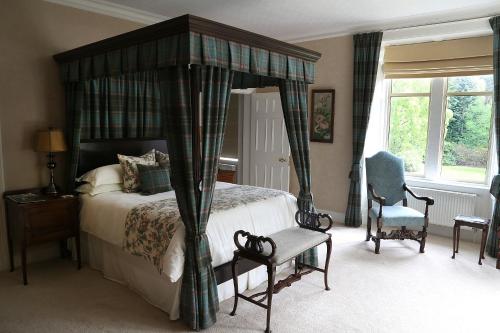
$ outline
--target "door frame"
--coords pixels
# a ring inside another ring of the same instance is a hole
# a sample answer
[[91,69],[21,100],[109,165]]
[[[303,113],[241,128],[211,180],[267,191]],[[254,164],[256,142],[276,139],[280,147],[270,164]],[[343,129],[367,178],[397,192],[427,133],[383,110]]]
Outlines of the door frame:
[[239,106],[239,118],[238,131],[243,135],[239,135],[238,142],[239,146],[238,153],[239,154],[238,158],[239,162],[238,165],[240,172],[238,172],[238,183],[241,184],[246,185],[250,184],[250,156],[251,134],[251,100],[252,94],[246,94],[240,95]]
[[[0,271],[7,270],[9,265],[8,250],[7,236],[6,231],[7,230],[6,225],[5,212],[4,201],[2,198],[0,201]],[[0,124],[0,192],[2,196],[5,191],[5,184],[3,158],[2,140],[2,136],[1,121]]]

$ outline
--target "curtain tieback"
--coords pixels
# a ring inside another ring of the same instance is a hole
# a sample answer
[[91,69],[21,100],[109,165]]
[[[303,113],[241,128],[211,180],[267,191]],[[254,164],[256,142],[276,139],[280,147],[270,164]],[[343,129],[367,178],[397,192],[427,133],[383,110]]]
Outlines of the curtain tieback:
[[197,263],[198,267],[205,267],[211,265],[212,259],[208,242],[207,236],[205,232],[199,234],[193,235],[186,234],[186,247],[191,246],[198,248],[198,252],[195,252],[195,259]]
[[353,181],[357,182],[360,181],[361,175],[361,164],[359,163],[353,163],[352,168],[349,174],[349,178]]
[[313,201],[313,196],[311,192],[307,191],[299,191],[299,199],[304,200]]

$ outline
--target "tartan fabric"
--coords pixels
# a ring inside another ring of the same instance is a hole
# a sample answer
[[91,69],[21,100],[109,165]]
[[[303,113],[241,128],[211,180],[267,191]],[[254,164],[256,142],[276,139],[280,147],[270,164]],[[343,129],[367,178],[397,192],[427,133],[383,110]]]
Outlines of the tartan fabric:
[[91,139],[142,138],[162,137],[164,134],[160,104],[159,81],[157,72],[136,72],[118,76],[98,78],[77,83],[67,82],[66,87],[67,131],[71,145],[71,159],[68,172],[68,189],[73,190],[77,169],[80,140]]
[[345,225],[349,226],[358,227],[362,225],[361,206],[361,159],[363,154],[372,101],[375,88],[381,42],[383,33],[381,32],[373,32],[375,33],[358,34],[353,37],[354,43],[354,65],[353,88],[353,158],[351,171],[348,177],[351,179],[348,200],[348,205],[345,218]]
[[[311,189],[311,177],[309,151],[308,110],[308,87],[306,83],[298,81],[284,80],[280,80],[279,88],[283,111],[292,157],[300,187],[297,203],[300,210],[315,211]],[[318,266],[317,249],[314,248],[303,253],[299,260],[307,264]]]
[[67,176],[66,187],[69,192],[73,191],[75,187],[75,180],[77,176],[77,171],[79,160],[81,131],[80,127],[81,121],[83,86],[82,82],[69,82],[64,85],[65,95],[66,119],[66,132],[69,148],[70,160],[67,164],[66,174]]
[[150,71],[172,66],[194,64],[219,67],[266,77],[303,81],[313,84],[315,72],[315,64],[305,60],[259,48],[198,33],[192,32],[165,37],[160,39],[107,52],[68,63],[61,64],[61,75],[64,82],[73,82],[84,81],[96,78],[114,76],[141,71]]
[[[211,255],[206,230],[216,178],[216,173],[222,144],[233,74],[230,70],[214,67],[207,67],[202,70],[199,66],[178,66],[161,70],[160,81],[162,96],[162,107],[167,115],[166,119],[169,155],[175,190],[180,213],[186,230],[186,255],[181,292],[181,319],[192,328],[197,330],[209,327],[216,322],[216,313],[219,307],[215,276],[211,261]],[[202,121],[203,129],[201,135],[201,183],[194,179],[193,142],[192,112],[199,112],[192,109],[191,85],[197,86],[195,71],[202,72]]]
[[137,168],[139,173],[140,187],[140,191],[142,194],[149,195],[173,190],[170,180],[168,168],[162,166],[137,164]]
[[[493,52],[494,96],[494,101],[495,113],[494,113],[496,144],[497,158],[500,170],[500,16],[490,18],[490,22],[493,32]],[[500,199],[495,195],[496,200],[495,203],[494,211],[487,243],[487,250],[489,255],[496,257],[498,249],[498,244],[497,229],[500,225]],[[495,182],[499,176],[495,176],[492,183],[492,189]]]
[[158,76],[156,72],[137,72],[119,76],[99,78],[83,82],[82,106],[80,127],[81,139],[133,138],[148,137],[160,137],[162,133],[159,88]]

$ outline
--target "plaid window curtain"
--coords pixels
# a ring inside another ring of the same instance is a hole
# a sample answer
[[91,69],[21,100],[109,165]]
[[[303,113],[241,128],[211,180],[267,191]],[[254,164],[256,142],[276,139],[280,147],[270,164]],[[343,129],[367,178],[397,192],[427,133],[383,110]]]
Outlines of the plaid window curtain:
[[[297,199],[298,209],[314,211],[314,206],[311,192],[311,177],[309,151],[308,109],[308,104],[307,100],[308,94],[308,85],[304,82],[288,80],[280,80],[279,88],[285,123],[294,164],[300,187],[300,191]],[[312,265],[317,266],[317,248],[312,249],[303,253],[299,259],[301,262]]]
[[[202,71],[199,66],[191,65],[190,69],[186,66],[171,67],[160,71],[160,82],[162,98],[162,107],[166,115],[167,136],[173,183],[181,216],[186,229],[186,254],[181,292],[181,319],[193,329],[197,330],[209,327],[216,322],[216,314],[219,308],[216,279],[212,265],[209,244],[206,231],[216,179],[217,168],[221,150],[233,75],[231,70],[206,66]],[[193,86],[199,84],[192,74],[196,71],[202,72],[201,86],[202,90],[202,104],[201,163],[201,184],[195,178],[194,150],[192,119],[194,110],[192,91]]]
[[[490,19],[490,24],[493,30],[493,57],[494,79],[494,104],[495,108],[494,112],[496,144],[497,157],[500,170],[500,16],[498,16]],[[498,180],[500,176],[497,175],[493,180],[492,185],[492,194],[496,197],[494,210],[487,246],[487,251],[492,256],[497,256],[498,246],[497,229],[500,225],[500,196],[497,189],[498,187]]]
[[371,106],[375,88],[379,56],[382,37],[382,32],[373,32],[375,33],[358,34],[353,37],[354,43],[354,65],[353,88],[353,158],[351,170],[349,176],[350,180],[350,187],[348,199],[348,205],[345,218],[345,225],[349,226],[358,227],[362,224],[361,207],[361,160],[363,153]]
[[105,77],[79,82],[68,82],[65,87],[66,107],[68,116],[67,121],[68,140],[71,146],[71,159],[68,172],[68,190],[73,190],[75,179],[77,171],[80,141],[87,139],[143,138],[153,138],[163,136],[162,121],[160,109],[159,81],[157,71],[131,73],[110,77]]

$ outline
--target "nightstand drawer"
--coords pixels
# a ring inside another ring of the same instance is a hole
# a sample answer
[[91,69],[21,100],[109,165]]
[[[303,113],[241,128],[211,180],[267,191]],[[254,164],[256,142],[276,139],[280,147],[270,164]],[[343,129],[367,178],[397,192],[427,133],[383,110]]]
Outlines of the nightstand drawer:
[[27,240],[29,242],[44,240],[54,239],[70,235],[74,233],[77,226],[74,205],[70,202],[53,202],[49,205],[35,205],[26,208],[24,213],[25,219],[25,224]]

